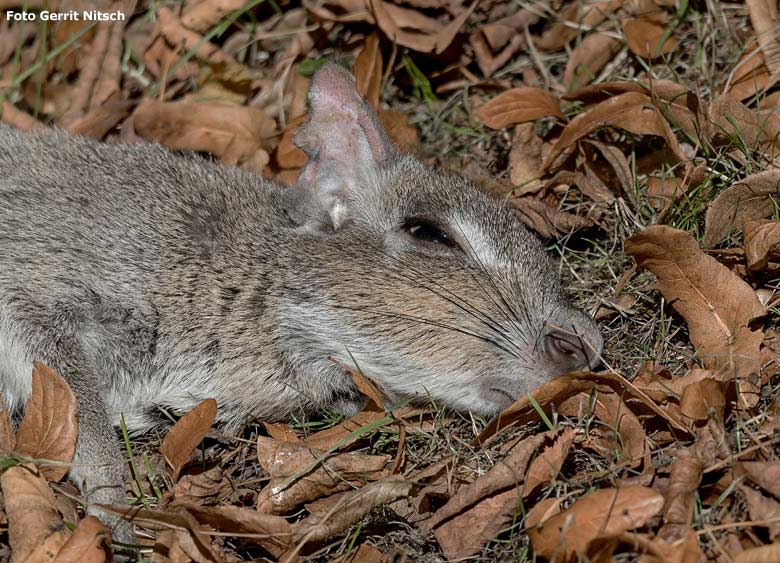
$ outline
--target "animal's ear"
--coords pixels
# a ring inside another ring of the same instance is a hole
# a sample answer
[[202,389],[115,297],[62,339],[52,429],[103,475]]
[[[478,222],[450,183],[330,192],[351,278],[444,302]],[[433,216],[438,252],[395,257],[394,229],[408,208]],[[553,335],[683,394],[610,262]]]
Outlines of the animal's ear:
[[306,152],[308,160],[297,181],[297,187],[313,192],[333,229],[337,229],[349,222],[352,202],[360,201],[361,194],[357,191],[376,185],[380,166],[395,153],[396,148],[389,140],[374,111],[358,94],[354,77],[347,70],[336,64],[330,63],[320,68],[313,76],[308,94],[309,110],[309,119],[295,137],[295,144]]

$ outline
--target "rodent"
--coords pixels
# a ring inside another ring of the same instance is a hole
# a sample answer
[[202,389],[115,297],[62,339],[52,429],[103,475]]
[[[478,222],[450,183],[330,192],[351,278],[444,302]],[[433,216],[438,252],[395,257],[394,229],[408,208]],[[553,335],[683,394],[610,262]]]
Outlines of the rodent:
[[[113,426],[122,414],[130,431],[141,432],[158,423],[160,406],[185,411],[210,396],[219,402],[219,422],[234,431],[249,417],[276,421],[329,408],[349,415],[363,403],[347,372],[331,359],[353,366],[353,361],[395,401],[418,399],[491,416],[552,376],[597,365],[603,342],[595,322],[569,303],[543,246],[505,205],[459,175],[429,166],[393,146],[369,105],[359,97],[350,72],[330,62],[313,76],[309,94],[309,119],[295,139],[309,157],[295,187],[282,186],[254,174],[194,156],[176,155],[156,144],[108,145],[54,130],[31,134],[0,126],[0,388],[11,410],[19,410],[30,393],[32,360],[40,360],[65,377],[77,397],[79,436],[71,477],[91,502],[124,503],[122,454]],[[120,522],[114,537],[132,539],[131,528]]]

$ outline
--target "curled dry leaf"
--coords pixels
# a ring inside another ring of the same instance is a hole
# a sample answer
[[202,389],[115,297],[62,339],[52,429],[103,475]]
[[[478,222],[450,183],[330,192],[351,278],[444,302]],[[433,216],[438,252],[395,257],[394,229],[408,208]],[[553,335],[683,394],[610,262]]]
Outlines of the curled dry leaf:
[[19,425],[16,435],[16,452],[32,458],[58,462],[62,465],[42,467],[40,472],[52,481],[59,481],[66,473],[75,451],[77,435],[76,399],[66,381],[51,369],[39,362],[35,362],[32,374],[32,393],[26,404],[24,417]]
[[79,522],[72,535],[61,549],[54,560],[54,563],[102,563],[110,558],[110,549],[111,535],[105,526],[95,516],[87,516]]
[[558,209],[531,195],[519,196],[508,200],[523,223],[544,237],[551,238],[570,234],[574,231],[591,226],[595,223],[587,217],[583,217]]
[[593,81],[601,70],[609,63],[620,50],[621,42],[617,39],[605,33],[596,32],[587,35],[580,44],[576,46],[568,60],[563,79],[564,85],[568,88],[581,87]]
[[743,485],[738,486],[738,487],[744,498],[748,508],[750,519],[754,521],[761,521],[768,520],[771,522],[767,526],[769,533],[769,539],[776,542],[780,536],[780,502],[771,498],[766,497],[758,491]]
[[186,1],[181,18],[181,23],[186,27],[194,31],[201,32],[207,31],[211,27],[216,24],[229,13],[241,8],[246,4],[246,0],[201,0],[193,1]]
[[439,20],[425,16],[418,11],[405,8],[383,0],[369,0],[370,7],[379,28],[393,41],[399,45],[421,52],[441,54],[453,41],[458,32],[477,6],[477,1],[472,2],[471,6],[463,9],[461,13],[443,26]]
[[197,405],[181,418],[176,423],[167,433],[160,446],[160,450],[170,465],[173,481],[177,479],[181,470],[190,459],[195,449],[201,442],[213,424],[217,413],[217,402],[213,399],[206,399]]
[[173,149],[208,152],[233,165],[241,164],[257,173],[262,172],[269,159],[264,146],[275,131],[275,123],[262,111],[249,107],[187,101],[163,102],[146,98],[136,109],[132,117],[136,132],[143,137],[155,140]]
[[708,113],[709,123],[706,127],[710,142],[717,146],[730,146],[734,145],[734,139],[739,139],[748,149],[759,149],[771,155],[775,154],[778,149],[777,145],[780,138],[780,115],[773,111],[764,111],[752,109],[727,95],[721,95],[710,103]]
[[353,73],[355,76],[357,90],[375,110],[378,106],[382,88],[383,64],[379,38],[375,32],[367,38],[363,47],[356,58],[353,68]]
[[718,420],[723,420],[725,411],[726,401],[726,396],[721,382],[711,378],[705,378],[699,381],[694,382],[684,387],[680,401],[680,410],[683,415],[695,420],[705,420],[713,416]]
[[67,541],[70,534],[59,515],[55,498],[46,481],[33,465],[9,467],[0,476],[0,488],[2,488],[5,512],[8,522],[8,539],[12,552],[11,563],[32,562],[50,560],[50,554],[56,554]]
[[414,483],[395,478],[368,484],[357,490],[343,493],[338,502],[325,512],[317,512],[293,525],[294,543],[321,541],[345,530],[363,518],[373,509],[384,504],[391,503],[399,499],[409,496],[415,487]]
[[518,187],[514,194],[518,196],[537,192],[544,186],[541,180],[543,156],[542,157],[543,141],[536,133],[534,123],[524,123],[516,126],[512,142],[512,146],[509,156],[509,163],[510,179],[513,185]]
[[[590,393],[580,393],[565,400],[558,407],[559,412],[574,417],[584,416],[589,413],[591,407],[595,416],[605,424],[611,431],[608,436],[603,442],[604,451],[600,452],[604,457],[613,457],[615,452],[619,452],[621,461],[626,462],[633,466],[638,464],[649,455],[644,428],[638,418],[627,406],[620,396],[610,387],[602,386]],[[613,430],[618,433],[615,437]]]
[[511,57],[525,45],[524,29],[537,23],[540,19],[539,15],[540,11],[521,8],[513,14],[481,26],[470,36],[469,40],[473,48],[477,63],[484,76],[488,77],[507,63]]
[[741,101],[763,92],[774,84],[770,77],[770,72],[764,62],[764,58],[757,43],[753,42],[745,51],[734,66],[733,74],[727,90],[729,96]]
[[509,89],[493,98],[480,107],[476,113],[476,117],[484,124],[493,129],[499,129],[520,123],[531,121],[544,117],[557,117],[564,120],[564,116],[561,111],[558,99],[551,93],[539,88],[527,87]]
[[650,18],[644,17],[638,17],[626,20],[622,24],[623,30],[629,49],[638,56],[647,59],[653,59],[668,54],[677,49],[679,43],[675,38],[668,36],[664,39],[666,32],[666,26]]
[[[455,496],[426,523],[426,527],[435,526],[434,535],[448,559],[454,560],[468,557],[480,552],[486,543],[493,539],[519,516],[521,500],[531,494],[540,485],[556,477],[568,453],[574,434],[568,427],[557,436],[550,432],[523,440],[511,449],[506,459],[498,462],[492,470],[473,483],[460,488]],[[442,509],[447,516],[458,510],[462,511],[443,521],[440,515]],[[542,452],[527,466],[534,449]],[[496,495],[495,489],[510,487]],[[554,437],[554,441],[548,446],[543,445]],[[526,472],[525,482],[520,477]],[[469,502],[473,505],[462,510]]]
[[775,543],[773,544],[761,546],[748,549],[737,554],[734,558],[734,563],[776,563],[780,558],[780,543]]
[[9,452],[15,450],[16,442],[15,434],[8,411],[6,409],[0,408],[0,454],[3,452]]
[[747,263],[748,269],[755,271],[760,271],[766,268],[770,255],[776,255],[780,249],[780,221],[760,221],[748,220],[743,225],[745,258]]
[[387,475],[386,467],[391,457],[384,455],[369,455],[345,453],[328,456],[325,452],[314,450],[309,445],[275,441],[271,438],[258,437],[258,459],[265,470],[269,472],[271,480],[259,494],[257,501],[258,511],[266,513],[284,513],[303,503],[338,491],[342,491],[367,482],[382,479]]
[[553,147],[545,162],[544,169],[549,170],[559,167],[567,155],[566,150],[580,139],[607,125],[620,128],[638,135],[655,135],[664,138],[678,161],[684,161],[686,157],[668,123],[648,95],[636,92],[627,92],[601,102],[573,119],[566,127]]
[[598,538],[609,538],[643,525],[662,510],[664,498],[657,492],[649,488],[633,486],[617,489],[600,489],[578,500],[569,508],[528,530],[535,554],[550,559],[556,556],[584,553],[590,542]]
[[[556,51],[562,48],[586,29],[593,29],[606,19],[611,13],[621,6],[623,0],[611,0],[599,2],[571,2],[562,12],[558,20],[549,29],[545,31],[536,43],[537,48],[543,51]],[[541,12],[544,5],[535,8]]]
[[636,259],[638,264],[656,274],[661,293],[687,323],[691,341],[706,368],[721,371],[726,377],[738,381],[741,403],[753,405],[758,399],[755,383],[761,366],[760,353],[763,332],[749,328],[750,322],[764,314],[764,310],[751,287],[730,270],[702,252],[691,235],[687,232],[664,226],[652,226],[625,241],[625,251]]
[[233,534],[241,535],[245,541],[250,541],[259,545],[275,557],[279,557],[291,547],[292,537],[292,529],[288,521],[281,517],[268,514],[262,514],[253,509],[243,507],[226,505],[206,507],[197,503],[176,501],[172,506],[184,508],[200,522],[208,525],[215,530],[228,535]]
[[504,489],[514,486],[523,481],[532,456],[545,441],[554,438],[556,432],[550,431],[524,440],[515,445],[506,457],[498,463],[487,473],[473,482],[462,486],[454,496],[425,522],[426,530],[435,528],[448,519],[462,512],[482,499]]
[[176,15],[168,7],[162,7],[157,12],[157,20],[160,33],[164,36],[171,45],[182,48],[184,52],[192,50],[199,59],[213,63],[235,63],[234,59],[222,51],[212,43],[204,40],[200,34],[185,27]]
[[775,203],[780,202],[780,170],[770,169],[747,177],[737,182],[722,192],[709,204],[705,216],[705,230],[703,238],[703,247],[711,248],[725,239],[733,229],[739,228],[747,221],[762,219],[770,217],[775,207]]
[[774,461],[754,461],[750,462],[740,462],[738,468],[746,473],[750,480],[758,485],[765,490],[773,495],[776,499],[780,500],[780,462]]
[[772,74],[776,76],[780,73],[780,33],[778,29],[778,10],[777,3],[771,0],[746,0],[749,11],[751,21],[767,66]]

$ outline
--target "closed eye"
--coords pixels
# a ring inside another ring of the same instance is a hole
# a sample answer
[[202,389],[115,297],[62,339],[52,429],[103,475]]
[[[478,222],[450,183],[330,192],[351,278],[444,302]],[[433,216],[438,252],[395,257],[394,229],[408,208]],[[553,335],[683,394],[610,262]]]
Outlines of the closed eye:
[[402,230],[406,231],[411,237],[424,242],[441,245],[451,248],[458,248],[458,244],[449,235],[445,230],[429,220],[418,218],[410,218],[405,221]]

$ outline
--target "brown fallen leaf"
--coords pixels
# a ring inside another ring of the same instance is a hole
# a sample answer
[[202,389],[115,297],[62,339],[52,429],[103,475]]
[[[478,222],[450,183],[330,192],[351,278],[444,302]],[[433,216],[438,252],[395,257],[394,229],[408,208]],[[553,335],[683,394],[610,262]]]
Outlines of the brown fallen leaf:
[[14,429],[11,423],[10,416],[7,410],[3,408],[0,408],[0,453],[5,452],[10,452],[15,450],[16,442],[16,438]]
[[355,76],[357,90],[374,109],[378,108],[382,89],[383,63],[380,45],[379,36],[375,33],[367,37],[363,47],[356,58],[353,68],[353,73]]
[[424,524],[425,529],[430,530],[437,527],[447,520],[464,511],[481,500],[507,488],[513,488],[523,481],[532,456],[545,441],[553,439],[557,433],[550,431],[526,439],[515,445],[505,458],[498,463],[480,478],[471,483],[461,486],[453,497],[430,517]]
[[226,477],[220,467],[215,467],[204,472],[192,475],[188,473],[177,480],[171,492],[174,500],[192,502],[203,506],[221,504],[237,490],[234,481]]
[[596,32],[587,35],[574,49],[568,60],[564,75],[563,82],[567,89],[583,87],[593,81],[601,70],[614,58],[622,46],[619,40],[608,34]]
[[712,378],[706,378],[690,384],[684,387],[680,401],[680,410],[683,415],[695,420],[705,420],[713,416],[718,420],[723,420],[725,411],[726,401],[726,397],[722,383]]
[[741,552],[734,557],[734,563],[776,563],[780,558],[780,544],[776,543],[772,544],[756,547]]
[[385,478],[390,457],[386,455],[371,455],[344,453],[328,456],[325,452],[313,449],[308,445],[277,441],[271,438],[258,437],[258,458],[261,465],[271,475],[271,480],[258,495],[257,506],[259,511],[270,514],[279,514],[287,512],[304,503],[325,495],[355,487],[367,482]]
[[101,563],[111,559],[110,545],[111,541],[111,535],[107,528],[94,516],[87,516],[81,520],[71,536],[56,556],[53,563]]
[[136,132],[143,137],[157,141],[173,149],[208,152],[218,157],[228,164],[244,166],[260,174],[270,158],[265,148],[275,129],[275,122],[262,111],[251,107],[187,101],[163,102],[146,98],[131,116]]
[[213,63],[235,63],[235,60],[210,41],[205,41],[199,33],[186,28],[172,10],[166,7],[161,7],[156,14],[159,32],[164,36],[171,45],[182,48],[183,53],[192,50],[197,58]]
[[780,170],[767,170],[744,178],[718,194],[716,198],[710,202],[705,215],[705,230],[702,243],[705,248],[711,248],[725,239],[733,229],[741,227],[747,221],[763,219],[771,216],[775,204],[780,201]]
[[0,119],[3,122],[19,129],[30,130],[45,127],[45,125],[27,113],[18,109],[9,102],[3,101],[0,105],[2,112],[0,115]]
[[332,563],[381,563],[383,555],[381,551],[373,545],[367,544],[361,544],[358,549],[348,554],[344,557],[340,556],[334,559]]
[[765,63],[773,75],[777,76],[780,72],[780,32],[778,28],[778,10],[777,3],[770,0],[746,0],[751,22],[763,54]]
[[203,32],[220,22],[226,15],[241,8],[246,4],[246,0],[189,0],[185,3],[181,18],[181,23],[186,27],[194,31]]
[[738,468],[745,472],[752,482],[754,482],[766,491],[772,494],[776,499],[780,500],[780,462],[776,461],[746,461],[738,463]]
[[484,76],[488,77],[506,64],[515,53],[525,46],[524,29],[537,23],[540,19],[538,6],[534,4],[533,9],[521,8],[513,14],[492,22],[487,23],[479,27],[476,32],[472,33],[469,39],[474,51],[478,65]]
[[607,437],[598,444],[602,456],[608,459],[618,456],[615,461],[627,462],[631,466],[635,466],[642,462],[650,453],[646,445],[647,438],[642,424],[637,417],[627,406],[618,393],[609,387],[602,387],[589,393],[579,393],[560,403],[557,408],[563,414],[574,417],[581,417],[590,415],[591,409],[596,418],[604,423],[605,427],[611,429]]
[[744,246],[746,262],[749,270],[756,271],[762,271],[767,267],[769,259],[769,255],[776,255],[780,249],[780,221],[763,221],[749,220],[744,223],[743,229],[744,237]]
[[722,146],[734,146],[734,139],[739,139],[738,143],[750,149],[762,151],[771,156],[779,150],[777,146],[780,136],[780,115],[773,111],[756,110],[746,106],[728,95],[721,95],[710,103],[707,114],[709,122],[706,126],[706,132],[710,143],[717,147]]
[[293,525],[294,542],[298,544],[321,541],[345,530],[363,518],[376,507],[393,502],[399,499],[409,496],[416,485],[412,482],[406,481],[399,478],[392,478],[368,484],[357,490],[342,493],[339,501],[324,513],[317,512],[298,522]]
[[664,39],[666,32],[667,25],[662,24],[652,18],[639,16],[635,18],[628,19],[622,22],[622,27],[629,49],[638,56],[647,59],[654,59],[672,52],[679,46],[679,42],[673,37],[669,36]]
[[493,129],[499,129],[545,117],[557,117],[561,119],[565,119],[560,107],[558,99],[551,93],[539,88],[527,87],[509,89],[493,98],[480,107],[476,113],[476,117],[484,124]]
[[31,458],[59,462],[59,465],[43,466],[40,472],[49,480],[58,481],[64,477],[75,452],[77,437],[77,411],[76,399],[66,381],[51,369],[36,360],[32,374],[32,393],[26,404],[24,417],[19,425],[16,435],[16,452]]
[[686,157],[668,123],[662,114],[647,95],[636,92],[628,92],[601,102],[573,119],[565,128],[545,161],[544,168],[548,170],[558,168],[565,161],[566,150],[580,139],[607,125],[620,128],[638,135],[656,135],[665,139],[673,153],[679,161],[685,161]]
[[561,12],[555,23],[546,30],[535,44],[539,50],[551,52],[561,49],[580,34],[582,29],[594,29],[607,18],[613,12],[621,6],[623,0],[597,2],[571,2]]
[[508,202],[524,224],[544,237],[551,238],[568,235],[575,231],[592,226],[595,222],[587,216],[583,217],[559,209],[548,204],[544,201],[531,195],[510,198]]
[[174,508],[179,507],[186,509],[188,513],[194,515],[198,522],[206,524],[218,532],[229,535],[234,534],[240,535],[246,540],[261,546],[273,556],[278,558],[291,547],[292,537],[292,528],[285,518],[273,515],[260,513],[253,509],[244,507],[225,505],[207,507],[193,502],[185,501],[176,501],[170,506]]
[[741,403],[751,405],[758,400],[756,378],[760,370],[760,348],[764,332],[748,327],[750,322],[764,314],[764,310],[751,287],[727,268],[702,252],[691,235],[684,231],[658,225],[647,228],[624,242],[625,252],[636,259],[638,264],[656,274],[659,289],[666,299],[687,322],[691,341],[706,368],[720,371],[727,377],[737,381]]
[[728,458],[731,454],[724,443],[723,431],[718,422],[709,420],[705,426],[696,429],[696,440],[692,445],[686,448],[681,447],[677,449],[670,471],[669,483],[666,489],[663,516],[663,525],[657,533],[658,537],[670,543],[684,537],[690,529],[697,497],[696,494],[702,479],[704,469],[719,459]]
[[171,477],[175,482],[181,470],[191,458],[194,451],[201,442],[213,424],[217,413],[217,402],[213,399],[206,399],[193,408],[176,422],[174,426],[168,431],[160,446],[160,450],[171,468]]
[[407,115],[395,110],[388,110],[380,107],[377,114],[381,123],[387,132],[389,136],[399,147],[403,152],[412,152],[418,147],[419,136],[416,128],[410,122],[410,117]]
[[634,486],[616,489],[599,489],[578,500],[567,509],[532,528],[528,530],[535,555],[550,559],[563,556],[567,558],[575,553],[579,554],[584,553],[590,542],[598,538],[609,538],[629,530],[640,527],[662,510],[664,499],[657,491],[644,487]]
[[473,12],[477,5],[477,1],[472,2],[471,6],[463,9],[459,15],[443,25],[439,20],[426,16],[415,10],[408,9],[383,0],[369,0],[370,7],[379,28],[393,41],[399,45],[421,52],[441,54],[453,41],[458,32]]
[[51,555],[57,553],[68,540],[70,534],[59,515],[55,498],[42,474],[32,465],[9,467],[0,476],[0,487],[3,493],[4,507],[8,522],[8,542],[12,552],[11,563],[46,561],[51,560]]
[[745,500],[751,520],[756,521],[762,521],[767,520],[772,521],[766,527],[768,528],[770,541],[777,541],[780,537],[780,502],[771,498],[766,497],[759,492],[749,487],[739,484],[738,488]]
[[543,143],[542,137],[537,136],[534,123],[517,124],[512,141],[512,146],[509,156],[509,167],[510,179],[513,185],[519,187],[514,192],[517,197],[529,193],[536,193],[544,186],[541,180],[543,156],[542,157]]
[[745,51],[734,66],[733,73],[726,92],[732,97],[741,101],[766,91],[774,82],[769,70],[764,62],[764,57],[756,41],[746,47]]

